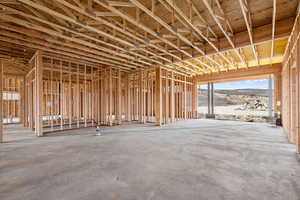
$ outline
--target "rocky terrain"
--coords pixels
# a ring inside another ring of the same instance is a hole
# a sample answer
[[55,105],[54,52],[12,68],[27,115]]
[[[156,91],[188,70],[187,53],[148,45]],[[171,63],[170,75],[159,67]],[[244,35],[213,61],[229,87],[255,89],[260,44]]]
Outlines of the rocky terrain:
[[[237,89],[235,90],[215,90],[214,96],[215,112],[217,119],[226,119],[248,121],[266,121],[268,118],[268,91],[265,89]],[[199,101],[199,107],[198,107],[200,114],[204,117],[207,112],[207,90],[200,90]]]

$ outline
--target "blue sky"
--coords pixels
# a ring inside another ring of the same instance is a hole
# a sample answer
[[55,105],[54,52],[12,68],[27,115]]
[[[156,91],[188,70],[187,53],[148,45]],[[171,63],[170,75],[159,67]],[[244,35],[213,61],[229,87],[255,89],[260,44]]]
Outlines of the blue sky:
[[[268,79],[259,79],[255,80],[251,80],[241,81],[232,82],[218,83],[214,84],[214,88],[217,89],[244,89],[248,88],[261,89],[267,89],[268,87]],[[206,89],[207,87],[207,85],[202,85],[201,88]]]

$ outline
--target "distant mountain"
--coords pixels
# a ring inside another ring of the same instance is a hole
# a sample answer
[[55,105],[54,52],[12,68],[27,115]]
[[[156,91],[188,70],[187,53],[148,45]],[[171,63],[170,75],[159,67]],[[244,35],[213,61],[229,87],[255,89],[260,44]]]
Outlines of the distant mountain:
[[[238,95],[255,96],[268,96],[268,89],[257,89],[250,88],[246,89],[226,89],[228,90],[222,89],[218,90],[217,88],[215,91],[215,93],[231,95]],[[205,89],[200,89],[200,94],[202,93],[207,94],[207,90]]]
[[[248,89],[233,89],[223,90],[225,89],[219,90],[215,90],[214,96],[214,100],[215,106],[240,105],[254,101],[258,99],[266,101],[266,100],[268,96],[268,90],[266,89],[254,89],[250,88]],[[202,89],[200,90],[200,94],[198,97],[199,101],[198,101],[200,106],[206,106],[207,104],[207,91],[206,89]]]

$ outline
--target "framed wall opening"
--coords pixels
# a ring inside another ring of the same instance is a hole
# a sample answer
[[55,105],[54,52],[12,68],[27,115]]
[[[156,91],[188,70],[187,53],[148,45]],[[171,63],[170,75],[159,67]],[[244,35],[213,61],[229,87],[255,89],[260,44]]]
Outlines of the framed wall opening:
[[275,116],[279,115],[275,109],[275,104],[279,103],[274,98],[275,91],[274,90],[275,87],[273,78],[264,78],[258,79],[237,81],[219,82],[215,83],[201,84],[200,87],[199,104],[198,111],[201,118],[212,118],[224,120],[237,120],[253,122],[264,122],[273,121]]

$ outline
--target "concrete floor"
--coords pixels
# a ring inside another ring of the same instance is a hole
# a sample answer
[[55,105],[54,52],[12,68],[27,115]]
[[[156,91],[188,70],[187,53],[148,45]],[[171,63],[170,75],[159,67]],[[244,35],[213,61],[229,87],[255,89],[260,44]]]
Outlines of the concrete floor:
[[94,136],[95,130],[90,128],[49,135],[41,138],[36,138],[27,130],[19,131],[10,127],[6,128],[8,142],[0,145],[0,200],[54,200],[58,199],[83,200],[119,200],[153,200],[193,200],[198,199],[216,200],[223,199],[238,200],[257,199],[276,200],[300,200],[300,164],[295,153],[295,146],[288,143],[286,137],[280,128],[272,128],[269,124],[231,121],[197,120],[188,120],[161,127],[137,124],[118,126],[104,129],[104,136]]

